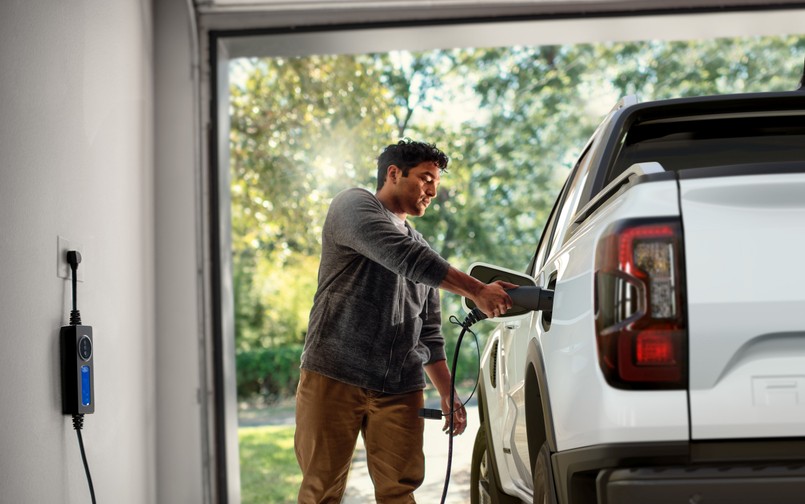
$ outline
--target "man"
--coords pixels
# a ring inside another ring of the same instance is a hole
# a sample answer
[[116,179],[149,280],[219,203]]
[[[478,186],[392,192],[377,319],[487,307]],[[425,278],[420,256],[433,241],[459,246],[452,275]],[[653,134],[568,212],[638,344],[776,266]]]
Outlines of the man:
[[[501,282],[485,285],[447,264],[406,221],[408,216],[422,216],[435,195],[448,158],[432,144],[404,140],[386,147],[378,159],[378,187],[375,194],[356,188],[343,191],[332,201],[322,232],[322,257],[301,367],[301,376],[297,394],[295,450],[304,478],[298,495],[298,503],[340,503],[359,431],[364,437],[369,472],[374,484],[377,503],[414,503],[413,492],[424,479],[424,456],[422,452],[423,421],[417,414],[422,407],[426,373],[441,396],[441,407],[446,417],[444,430],[449,429],[450,397],[450,373],[446,364],[440,312],[439,288],[470,298],[489,316],[495,316],[511,308],[511,300],[505,290],[515,285]],[[466,413],[457,397],[451,408],[455,411],[453,434],[460,435],[466,427]]]

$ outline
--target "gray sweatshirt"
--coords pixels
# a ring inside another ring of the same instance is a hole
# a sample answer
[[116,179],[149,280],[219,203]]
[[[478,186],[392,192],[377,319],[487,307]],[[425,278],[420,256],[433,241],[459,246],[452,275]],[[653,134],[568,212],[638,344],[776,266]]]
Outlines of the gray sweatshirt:
[[449,264],[430,247],[421,235],[406,223],[404,232],[394,222],[395,216],[387,211],[380,201],[368,191],[356,188],[344,191],[335,197],[329,209],[322,232],[322,254],[318,278],[318,287],[311,312],[301,367],[358,387],[388,393],[403,393],[425,388],[423,365],[445,358],[444,341],[440,331],[441,318],[438,286],[447,274]]

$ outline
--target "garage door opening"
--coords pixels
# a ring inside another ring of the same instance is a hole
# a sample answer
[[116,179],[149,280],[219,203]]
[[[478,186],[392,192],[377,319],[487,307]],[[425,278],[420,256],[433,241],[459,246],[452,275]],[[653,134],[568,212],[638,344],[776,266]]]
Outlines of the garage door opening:
[[[560,183],[603,113],[623,94],[637,94],[646,99],[705,94],[792,89],[799,77],[805,40],[801,34],[703,37],[689,34],[681,41],[673,28],[646,32],[646,27],[668,19],[632,18],[636,40],[612,33],[603,41],[576,43],[591,38],[584,21],[568,21],[322,30],[318,29],[247,34],[213,31],[216,132],[211,178],[221,233],[212,240],[221,265],[214,356],[216,380],[223,393],[215,400],[219,466],[239,470],[240,492],[232,490],[244,503],[294,501],[299,479],[292,447],[292,405],[300,353],[316,279],[321,224],[329,202],[340,189],[358,185],[374,191],[374,159],[384,146],[404,136],[436,143],[452,157],[437,202],[414,224],[441,254],[461,269],[477,259],[524,270],[533,251],[524,248],[538,237]],[[460,312],[458,298],[444,293],[442,310],[447,347],[452,351],[456,333],[446,318]],[[478,360],[472,345],[465,344],[463,371],[469,393]],[[621,30],[624,20],[596,20],[600,24],[612,23],[611,30]],[[436,480],[443,478],[443,467],[434,470]],[[462,491],[454,478],[451,492]]]

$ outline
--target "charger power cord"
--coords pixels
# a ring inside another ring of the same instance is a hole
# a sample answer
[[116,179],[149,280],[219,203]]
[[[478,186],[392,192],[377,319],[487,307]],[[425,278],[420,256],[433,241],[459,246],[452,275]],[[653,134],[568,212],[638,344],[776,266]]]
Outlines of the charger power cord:
[[[77,307],[77,273],[78,265],[82,259],[80,253],[76,251],[69,251],[67,254],[67,261],[71,267],[72,277],[72,309],[70,315],[70,325],[75,326],[81,325],[81,318],[80,313]],[[84,414],[73,414],[72,419],[73,427],[76,432],[80,450],[91,497],[92,503],[96,504],[96,499],[92,480],[82,436]]]
[[[456,389],[455,388],[456,372],[459,352],[462,341],[466,332],[470,332],[475,338],[476,346],[478,350],[479,368],[480,374],[480,347],[477,336],[470,328],[473,324],[488,317],[477,308],[473,308],[463,321],[459,321],[455,316],[450,316],[450,321],[462,328],[457,340],[451,368],[450,398],[449,402],[450,406],[450,410],[447,414],[443,414],[440,410],[432,409],[424,409],[420,410],[420,416],[429,419],[439,419],[444,416],[448,416],[448,455],[445,479],[441,500],[441,504],[445,503],[449,485],[452,468],[455,408],[454,409]],[[475,386],[467,399],[462,404],[462,408],[467,404],[474,394],[478,386],[478,377],[476,377]]]

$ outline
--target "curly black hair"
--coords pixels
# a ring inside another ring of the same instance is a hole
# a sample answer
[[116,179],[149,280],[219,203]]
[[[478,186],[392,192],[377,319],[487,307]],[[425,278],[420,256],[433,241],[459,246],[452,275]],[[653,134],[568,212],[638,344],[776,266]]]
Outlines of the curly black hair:
[[396,143],[389,145],[385,148],[377,159],[377,190],[380,190],[384,184],[389,166],[394,165],[401,169],[403,176],[407,176],[410,169],[424,162],[433,162],[438,166],[441,172],[445,172],[449,160],[447,156],[433,144],[429,144],[424,142],[414,141],[408,138],[404,138]]

